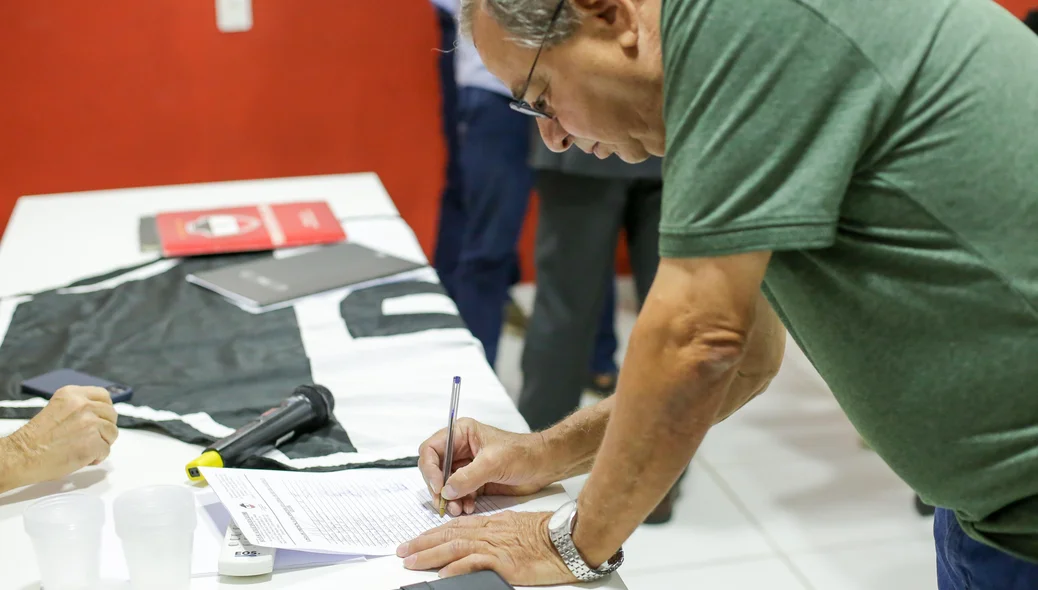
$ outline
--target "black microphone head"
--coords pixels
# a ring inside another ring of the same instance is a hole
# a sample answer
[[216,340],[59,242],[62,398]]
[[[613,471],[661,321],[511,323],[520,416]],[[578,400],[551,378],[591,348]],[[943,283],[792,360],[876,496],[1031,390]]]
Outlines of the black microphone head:
[[326,387],[314,384],[315,385],[300,385],[294,390],[293,395],[300,395],[308,399],[318,413],[312,424],[316,427],[324,424],[328,421],[334,410],[334,399],[331,393]]

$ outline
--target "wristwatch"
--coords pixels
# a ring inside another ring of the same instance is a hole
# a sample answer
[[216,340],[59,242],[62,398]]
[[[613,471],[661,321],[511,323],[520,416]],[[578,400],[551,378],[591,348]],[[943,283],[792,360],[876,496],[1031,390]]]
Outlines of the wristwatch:
[[573,543],[572,535],[576,521],[577,507],[576,503],[572,501],[557,510],[550,519],[548,524],[550,538],[555,548],[572,574],[581,582],[589,582],[603,578],[620,567],[623,562],[624,556],[622,547],[608,561],[597,568],[592,568],[586,563]]

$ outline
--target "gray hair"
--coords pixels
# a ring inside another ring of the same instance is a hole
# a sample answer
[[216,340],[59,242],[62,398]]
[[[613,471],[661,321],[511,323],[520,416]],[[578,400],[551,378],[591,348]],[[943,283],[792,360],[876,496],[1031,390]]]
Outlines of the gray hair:
[[510,35],[510,40],[521,46],[536,49],[544,43],[545,48],[557,45],[565,41],[575,33],[580,24],[580,15],[569,0],[564,0],[559,14],[550,30],[548,28],[560,0],[461,0],[460,25],[462,33],[468,38],[472,38],[472,27],[476,11],[482,8]]

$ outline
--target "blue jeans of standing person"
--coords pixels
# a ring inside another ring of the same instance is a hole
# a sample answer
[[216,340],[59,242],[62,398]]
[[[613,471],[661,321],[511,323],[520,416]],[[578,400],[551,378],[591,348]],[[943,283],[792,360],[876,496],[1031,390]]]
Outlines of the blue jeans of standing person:
[[938,507],[935,512],[934,533],[936,547],[938,590],[1029,590],[1038,589],[1038,565],[1015,557],[972,539],[963,531],[952,511]]
[[436,246],[433,255],[433,265],[450,296],[454,297],[453,286],[447,281],[455,272],[461,246],[462,233],[456,229],[464,225],[463,192],[463,181],[459,158],[457,88],[455,80],[454,49],[457,33],[457,26],[454,17],[447,11],[436,8],[441,33],[440,52],[438,59],[440,82],[443,130],[446,148],[446,167],[445,184],[441,197]]
[[[449,12],[437,8],[441,35],[439,63],[443,128],[447,152],[445,187],[442,194],[433,264],[448,294],[458,302],[460,313],[484,347],[489,363],[494,364],[502,316],[501,307],[505,302],[508,287],[519,281],[519,267],[515,249],[533,180],[526,164],[526,155],[519,156],[518,152],[528,148],[528,123],[495,94],[478,89],[465,89],[467,97],[464,106],[459,103],[459,90],[455,82],[454,47],[457,35],[456,21]],[[613,307],[610,303],[604,311],[592,366],[596,374],[617,372],[614,358],[617,346],[613,323]],[[476,167],[491,163],[495,171],[470,170],[468,175],[475,186],[467,195],[462,165],[465,161]],[[515,179],[499,187],[499,208],[486,201],[495,197],[495,189],[484,183],[510,177]],[[472,140],[463,156],[459,139],[459,124],[463,120]],[[511,217],[504,224],[491,220],[492,231],[468,227],[482,219],[498,220],[502,216]],[[501,289],[501,266],[508,268],[507,286]],[[502,152],[480,153],[480,149],[493,149],[504,147]],[[480,276],[484,276],[459,288],[457,284]],[[465,267],[458,270],[464,248]],[[496,304],[497,293],[504,297]]]
[[[531,136],[530,118],[509,108],[510,99],[501,94],[475,87],[463,87],[458,89],[460,160],[463,181],[463,222],[443,230],[442,238],[461,240],[455,270],[445,280],[466,325],[483,346],[489,363],[495,364],[509,288],[519,280],[519,267],[516,249],[533,185],[533,174],[527,163]],[[455,236],[444,235],[453,231]]]

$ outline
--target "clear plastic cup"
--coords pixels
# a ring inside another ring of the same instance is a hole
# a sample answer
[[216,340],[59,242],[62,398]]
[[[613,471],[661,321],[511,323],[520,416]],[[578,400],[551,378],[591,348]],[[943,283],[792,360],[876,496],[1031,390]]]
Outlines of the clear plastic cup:
[[95,590],[99,587],[100,569],[101,531],[105,518],[105,504],[99,497],[79,492],[70,492],[49,497],[33,504],[24,513],[24,525],[34,547],[41,576],[41,587],[47,590]]
[[132,586],[136,590],[186,590],[190,583],[193,540],[197,517],[194,493],[184,486],[160,485],[140,488],[120,494],[113,503],[114,522],[121,541]]

